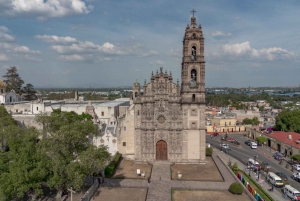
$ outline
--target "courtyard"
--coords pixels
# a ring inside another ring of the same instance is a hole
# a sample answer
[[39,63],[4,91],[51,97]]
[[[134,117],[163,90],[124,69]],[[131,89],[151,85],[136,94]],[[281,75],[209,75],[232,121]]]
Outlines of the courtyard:
[[244,193],[241,195],[237,195],[233,194],[228,191],[215,191],[195,190],[176,190],[172,189],[172,200],[175,201],[212,201],[221,200],[219,199],[226,201],[235,201],[240,200],[247,201],[251,201],[250,197],[248,195]]
[[[134,163],[134,161],[133,161],[122,159],[122,160],[117,168],[115,173],[113,177],[115,179],[148,179],[148,177],[150,177],[152,169],[152,166],[148,164],[144,164]],[[145,176],[139,175],[137,173],[137,169],[141,169],[140,170],[141,173],[145,173]]]
[[[206,157],[207,164],[176,164],[172,166],[171,165],[172,180],[179,180],[177,179],[188,181],[224,181],[224,180],[221,174],[212,157]],[[182,173],[182,177],[178,179],[178,173]]]
[[96,201],[100,201],[104,200],[111,201],[145,201],[146,199],[147,192],[147,188],[116,188],[102,187],[98,189],[98,190],[95,194],[93,199],[91,200]]

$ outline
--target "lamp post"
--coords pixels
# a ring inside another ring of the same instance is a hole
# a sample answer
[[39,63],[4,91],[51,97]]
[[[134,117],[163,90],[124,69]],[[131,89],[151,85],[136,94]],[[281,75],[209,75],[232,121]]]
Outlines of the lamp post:
[[[255,162],[258,157],[258,155],[254,155],[254,160]],[[257,172],[257,177],[258,175],[258,168],[256,168]]]

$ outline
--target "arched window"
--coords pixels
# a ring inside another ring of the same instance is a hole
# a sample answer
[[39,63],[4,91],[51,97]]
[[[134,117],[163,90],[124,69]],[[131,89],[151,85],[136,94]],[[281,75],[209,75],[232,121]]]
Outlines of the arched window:
[[194,33],[193,32],[192,39],[195,39],[196,38],[196,34]]
[[192,97],[192,102],[195,102],[195,94],[193,94]]
[[190,86],[192,87],[196,87],[197,77],[197,72],[194,68],[193,70],[192,68],[191,73]]
[[139,115],[140,111],[139,113],[139,109],[137,112],[137,115]]
[[136,91],[135,94],[135,99],[137,97],[138,93]]
[[196,48],[197,47],[193,46],[191,52],[191,59],[192,61],[196,60]]

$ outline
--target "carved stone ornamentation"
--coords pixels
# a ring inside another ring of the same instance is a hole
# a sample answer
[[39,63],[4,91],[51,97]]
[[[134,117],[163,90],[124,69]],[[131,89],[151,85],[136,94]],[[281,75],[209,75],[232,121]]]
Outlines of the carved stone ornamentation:
[[191,19],[191,24],[186,27],[183,42],[183,50],[181,72],[181,88],[179,82],[173,83],[172,73],[168,74],[161,66],[156,72],[156,74],[152,73],[149,84],[145,82],[143,88],[144,94],[140,93],[140,86],[135,82],[134,89],[133,102],[135,110],[134,116],[135,152],[135,160],[140,162],[160,160],[168,160],[174,162],[197,162],[205,160],[205,124],[201,122],[205,119],[204,112],[199,110],[205,107],[205,72],[204,49],[204,40],[202,32],[202,27],[196,24],[196,19],[193,15]]

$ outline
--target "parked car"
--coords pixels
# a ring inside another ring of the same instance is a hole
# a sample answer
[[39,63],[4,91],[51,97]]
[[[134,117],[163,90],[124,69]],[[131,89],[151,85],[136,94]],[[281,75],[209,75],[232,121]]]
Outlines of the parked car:
[[280,153],[276,152],[275,152],[273,156],[275,160],[281,161],[279,160],[284,160],[284,158]]
[[228,144],[222,143],[224,144],[220,144],[221,148],[225,149],[230,150],[229,145],[230,144]]
[[279,176],[282,180],[287,181],[288,179],[286,175],[284,173],[280,172],[275,172],[275,174]]
[[253,149],[257,149],[257,144],[255,142],[251,142],[250,147]]
[[244,143],[249,146],[250,146],[250,145],[252,141],[250,140],[246,140]]
[[292,167],[293,165],[294,169],[297,169],[295,170],[300,171],[300,164],[293,164]]
[[262,162],[261,165],[262,170],[266,171],[271,169],[271,167],[268,163],[264,162]]
[[253,159],[251,158],[249,158],[248,163],[248,167],[254,171],[257,172],[255,171],[260,171],[261,169],[261,167],[259,163]]
[[211,135],[214,136],[218,136],[220,134],[217,132],[215,132]]
[[236,139],[232,137],[228,137],[227,140],[228,142],[232,142],[236,141]]
[[257,146],[262,146],[262,143],[258,142],[257,141]]
[[293,179],[299,182],[300,180],[300,173],[298,172],[296,173],[295,173],[291,176],[292,178]]

